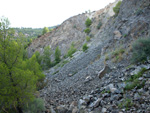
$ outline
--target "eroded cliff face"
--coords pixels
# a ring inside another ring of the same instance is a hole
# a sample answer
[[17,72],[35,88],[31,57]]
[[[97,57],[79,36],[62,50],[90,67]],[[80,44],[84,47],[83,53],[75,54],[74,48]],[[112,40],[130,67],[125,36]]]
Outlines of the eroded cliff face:
[[42,53],[45,46],[50,46],[53,52],[58,45],[61,50],[62,56],[64,56],[67,52],[71,45],[71,43],[74,43],[75,47],[79,50],[86,41],[86,37],[87,35],[88,34],[84,33],[85,28],[86,30],[85,22],[87,18],[93,19],[92,20],[93,23],[90,28],[91,29],[91,33],[89,35],[92,37],[94,37],[95,33],[99,32],[98,31],[97,26],[99,22],[103,23],[103,27],[106,24],[110,17],[114,15],[114,13],[112,9],[112,7],[114,7],[117,2],[112,4],[111,4],[103,9],[101,9],[101,10],[89,13],[86,13],[80,14],[76,16],[70,18],[65,21],[60,25],[52,31],[51,32],[44,35],[34,40],[30,46],[28,48],[28,53],[30,57],[36,51],[38,51]]
[[86,14],[82,14],[73,17],[65,21],[55,29],[49,33],[45,34],[45,35],[40,37],[33,41],[33,42],[29,47],[28,49],[30,57],[33,53],[34,52],[38,50],[38,51],[42,52],[43,48],[46,46],[50,46],[52,50],[56,50],[55,49],[58,45],[61,50],[62,55],[64,55],[70,47],[71,43],[74,42],[74,43],[78,49],[83,42],[85,37],[85,33],[83,32],[85,28],[85,21],[87,18]]
[[[90,42],[88,42],[89,49],[85,52],[81,51],[76,52],[72,59],[67,63],[62,66],[58,65],[52,68],[45,72],[48,83],[46,87],[40,91],[40,95],[45,101],[47,112],[51,112],[56,111],[59,113],[100,113],[111,112],[115,113],[128,112],[136,112],[140,113],[149,112],[150,98],[149,88],[150,84],[150,76],[143,77],[139,78],[141,81],[145,81],[145,85],[139,89],[135,87],[133,90],[127,91],[123,91],[126,85],[126,80],[135,74],[137,74],[143,67],[150,70],[150,61],[144,63],[146,64],[131,65],[130,59],[132,54],[132,50],[131,46],[137,39],[145,37],[150,37],[150,0],[123,0],[121,5],[119,14],[115,17],[112,9],[117,2],[108,6],[104,9],[94,12],[90,14],[84,14],[73,17],[65,21],[64,23],[51,33],[51,36],[55,36],[55,38],[48,39],[50,43],[44,44],[46,45],[50,44],[52,48],[57,46],[57,44],[62,47],[62,51],[66,52],[72,41],[72,37],[76,42],[77,40],[81,41],[81,45],[79,44],[78,48],[80,49],[82,45],[85,41],[85,36],[88,36],[82,31],[86,28],[85,23],[86,18],[89,17],[92,19],[92,25],[90,26],[91,32],[89,35],[93,36]],[[99,22],[100,21],[103,23],[100,29],[96,28]],[[114,56],[114,52],[115,52],[120,50],[124,51],[118,54],[119,55]],[[76,38],[70,36],[70,34],[75,35],[75,31],[78,33]],[[79,25],[74,23],[81,19],[85,22],[78,21]],[[56,40],[58,36],[61,40]],[[106,67],[110,69],[108,73]],[[56,41],[51,41],[51,39],[55,40]],[[68,35],[68,38],[64,37]],[[76,27],[74,28],[74,24]]]

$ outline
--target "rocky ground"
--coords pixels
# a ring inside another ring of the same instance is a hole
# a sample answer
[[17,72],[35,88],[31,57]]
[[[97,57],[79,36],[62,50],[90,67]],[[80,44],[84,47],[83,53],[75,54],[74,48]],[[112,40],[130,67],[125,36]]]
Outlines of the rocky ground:
[[[64,59],[67,63],[62,62],[49,70],[45,71],[46,76],[47,75],[46,79],[48,82],[47,86],[42,90],[40,92],[40,96],[45,100],[46,112],[49,113],[150,113],[150,94],[149,90],[150,82],[150,63],[149,61],[142,64],[131,64],[130,59],[132,55],[132,43],[139,38],[148,37],[150,36],[150,0],[123,0],[120,9],[118,16],[111,16],[108,20],[103,22],[103,26],[98,30],[96,30],[96,25],[94,22],[91,26],[91,34],[94,35],[90,42],[88,42],[89,49],[85,52],[80,50],[75,53],[72,58]],[[112,4],[107,8],[107,13],[103,14],[109,14],[108,12],[112,10],[114,4]],[[101,10],[100,14],[102,14],[106,10]],[[96,16],[93,19],[95,22]],[[136,75],[135,81],[134,79]]]

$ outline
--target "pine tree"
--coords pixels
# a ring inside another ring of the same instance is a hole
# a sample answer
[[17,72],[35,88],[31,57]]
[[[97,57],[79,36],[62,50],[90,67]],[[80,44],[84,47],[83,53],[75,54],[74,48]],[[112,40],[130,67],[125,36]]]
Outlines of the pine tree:
[[55,60],[56,64],[60,62],[61,61],[60,56],[61,56],[61,52],[59,48],[59,46],[57,46],[55,50]]
[[51,53],[51,48],[48,46],[47,45],[44,49],[43,55],[42,58],[43,67],[42,65],[43,69],[47,69],[51,67],[52,66],[51,57],[52,51]]
[[[37,63],[34,62],[34,55],[31,59],[24,61],[23,59],[23,55],[24,45],[21,41],[21,38],[17,39],[18,38],[14,38],[14,30],[10,29],[9,28],[9,22],[7,18],[2,18],[0,24],[0,106],[3,111],[12,112],[11,110],[15,110],[15,112],[20,113],[24,112],[22,110],[22,108],[23,104],[27,103],[32,100],[34,99],[34,92],[36,89],[36,85],[39,79],[45,78],[44,77],[44,76],[40,70],[40,69]],[[28,62],[32,62],[31,64]]]

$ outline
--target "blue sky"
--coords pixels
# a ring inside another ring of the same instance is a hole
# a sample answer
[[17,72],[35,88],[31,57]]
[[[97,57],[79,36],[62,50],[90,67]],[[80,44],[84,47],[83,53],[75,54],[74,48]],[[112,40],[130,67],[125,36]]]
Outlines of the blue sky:
[[8,18],[11,24],[11,27],[25,27],[40,28],[52,26],[60,24],[67,19],[73,16],[78,14],[82,14],[84,12],[89,10],[92,11],[98,10],[102,8],[103,8],[110,3],[114,2],[116,0],[0,0],[1,5],[0,8],[0,17],[4,16]]

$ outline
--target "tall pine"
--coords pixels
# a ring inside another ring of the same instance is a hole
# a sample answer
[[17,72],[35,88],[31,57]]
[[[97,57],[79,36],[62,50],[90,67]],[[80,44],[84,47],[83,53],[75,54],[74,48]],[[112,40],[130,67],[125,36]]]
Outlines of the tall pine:
[[23,112],[22,107],[24,104],[34,99],[34,93],[36,89],[36,85],[38,82],[38,80],[44,78],[44,76],[40,70],[39,64],[37,63],[36,63],[34,55],[31,59],[25,61],[23,60],[23,56],[24,46],[22,41],[21,43],[21,37],[17,39],[17,38],[14,37],[14,30],[10,29],[9,27],[9,23],[8,19],[3,17],[0,22],[0,109],[4,111],[5,112],[12,112],[21,113]]

